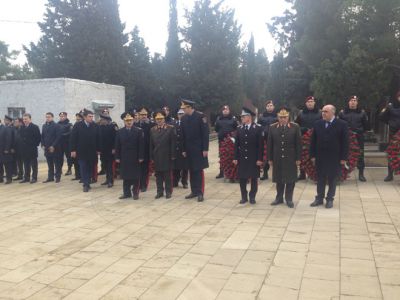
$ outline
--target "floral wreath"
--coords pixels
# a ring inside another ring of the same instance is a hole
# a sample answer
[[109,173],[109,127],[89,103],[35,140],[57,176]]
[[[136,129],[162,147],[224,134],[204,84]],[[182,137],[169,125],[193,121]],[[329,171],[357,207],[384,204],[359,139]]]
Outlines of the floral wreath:
[[[361,154],[361,152],[356,133],[349,129],[349,156],[346,165],[341,167],[341,173],[340,180],[344,181],[349,178],[350,173],[356,168],[358,160]],[[314,181],[317,181],[317,177],[316,168],[312,161],[311,162],[309,151],[313,129],[309,129],[302,137],[302,144],[301,163],[300,168],[304,170],[309,178]]]
[[221,167],[223,171],[225,178],[230,179],[236,179],[237,177],[237,166],[233,164],[235,149],[235,138],[236,134],[233,132],[229,134],[220,142],[219,153]]
[[388,159],[390,168],[393,170],[394,174],[399,175],[400,173],[400,129],[390,140],[389,144],[386,150],[386,151],[388,155]]

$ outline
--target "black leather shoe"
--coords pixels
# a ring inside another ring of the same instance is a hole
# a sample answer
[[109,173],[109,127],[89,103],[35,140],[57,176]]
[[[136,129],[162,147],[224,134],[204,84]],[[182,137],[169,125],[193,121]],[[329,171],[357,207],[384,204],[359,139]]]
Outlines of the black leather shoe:
[[88,186],[84,186],[83,188],[83,192],[86,192],[84,193],[89,192],[89,187]]
[[45,179],[47,180],[43,181],[43,183],[47,183],[55,181],[52,179]]
[[32,179],[30,182],[30,184],[33,184],[37,182],[37,179]]
[[327,201],[325,206],[328,210],[329,209],[333,207],[333,201]]
[[323,205],[323,201],[317,200],[316,200],[309,205],[312,207],[316,207],[322,205]]
[[109,184],[108,183],[107,181],[102,183],[101,182],[101,186],[105,186]]
[[15,178],[15,180],[22,180],[24,178],[21,176],[17,176],[19,177]]
[[55,183],[60,183],[60,178],[56,178],[55,181]]
[[142,194],[143,193],[147,191],[147,187],[146,189],[145,187],[141,189]]
[[190,194],[186,196],[185,195],[185,199],[192,199],[198,197],[192,193]]
[[264,175],[259,179],[263,181],[265,180],[268,180],[268,175],[266,175],[268,174]]
[[123,195],[118,198],[121,200],[127,199],[132,197],[128,195]]
[[112,188],[113,187],[113,183],[108,183],[107,186],[108,188]]
[[105,171],[103,170],[102,170],[97,174],[100,175],[105,175]]
[[256,204],[256,202],[255,198],[251,198],[249,202],[251,203],[249,204],[254,204],[252,205]]
[[160,193],[156,195],[155,198],[155,199],[159,199],[163,197],[163,194]]
[[72,178],[71,181],[76,181],[81,179],[76,177],[74,178]]
[[12,182],[12,180],[6,180],[5,184],[11,184]]
[[240,204],[245,204],[249,201],[246,199],[241,199],[239,203]]
[[394,177],[393,179],[393,174],[389,174],[385,177],[384,181],[386,182],[390,182],[393,181]]
[[188,189],[188,185],[187,184],[183,184],[183,188],[186,189]]
[[290,208],[294,208],[294,204],[293,201],[287,201],[287,206]]
[[170,199],[172,196],[172,194],[167,193],[166,195],[166,199]]
[[298,178],[296,179],[299,180],[305,180],[306,178],[306,174],[302,172],[301,172]]
[[23,179],[23,180],[19,182],[19,183],[23,184],[21,183],[27,183],[31,181],[28,179]]
[[359,181],[362,182],[366,182],[367,181],[365,177],[363,176],[365,175],[359,175]]
[[134,194],[133,196],[133,200],[138,200],[139,199],[139,195],[138,194]]
[[283,204],[283,200],[277,199],[275,199],[270,205],[272,206],[276,206],[282,204]]
[[203,202],[204,200],[204,196],[203,195],[199,195],[198,197],[197,195],[197,201],[199,202]]
[[70,169],[66,171],[68,172],[65,173],[65,176],[69,176],[72,175],[72,171]]
[[221,173],[214,178],[219,179],[224,178],[224,175]]

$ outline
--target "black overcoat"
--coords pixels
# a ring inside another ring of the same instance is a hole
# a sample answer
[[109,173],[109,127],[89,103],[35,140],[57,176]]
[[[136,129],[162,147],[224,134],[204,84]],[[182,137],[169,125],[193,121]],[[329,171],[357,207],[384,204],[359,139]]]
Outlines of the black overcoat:
[[90,123],[88,127],[84,121],[76,122],[71,132],[70,141],[70,152],[77,152],[77,160],[85,160],[94,163],[97,161],[97,152],[100,152],[100,136],[98,126],[95,122]]
[[23,125],[20,132],[21,144],[21,155],[24,160],[33,159],[38,157],[38,145],[39,147],[41,141],[41,137],[40,130],[38,126],[32,123],[31,123],[27,126]]
[[117,130],[114,124],[110,123],[110,124],[103,125],[99,125],[100,135],[100,152],[101,152],[100,156],[102,160],[108,161],[112,161],[114,158],[114,156],[112,152],[115,146],[115,140],[117,132]]
[[174,126],[166,124],[161,128],[159,129],[157,125],[153,127],[150,132],[150,158],[154,163],[154,167],[156,172],[164,172],[173,170],[175,155],[175,150],[176,138]]
[[183,149],[183,140],[182,127],[182,123],[178,120],[176,120],[174,124],[175,128],[176,135],[175,154],[174,169],[179,170],[186,170],[188,169],[188,165],[187,158],[186,158],[182,155]]
[[12,151],[14,143],[14,137],[13,128],[11,127],[0,124],[0,163],[7,163],[12,161],[13,160],[13,156]]
[[[61,126],[53,121],[48,123],[47,122],[42,126],[41,143],[42,147],[44,147],[45,156],[55,156],[60,155],[61,151],[61,149],[62,143],[61,145],[62,137],[62,130]],[[49,150],[50,146],[54,148],[54,152],[50,152]]]

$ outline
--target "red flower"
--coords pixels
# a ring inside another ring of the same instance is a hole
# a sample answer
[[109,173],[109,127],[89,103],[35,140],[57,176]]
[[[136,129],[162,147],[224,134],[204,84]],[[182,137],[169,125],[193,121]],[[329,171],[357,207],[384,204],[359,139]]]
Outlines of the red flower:
[[400,175],[400,130],[390,139],[389,144],[386,150],[388,157],[389,165],[396,175]]

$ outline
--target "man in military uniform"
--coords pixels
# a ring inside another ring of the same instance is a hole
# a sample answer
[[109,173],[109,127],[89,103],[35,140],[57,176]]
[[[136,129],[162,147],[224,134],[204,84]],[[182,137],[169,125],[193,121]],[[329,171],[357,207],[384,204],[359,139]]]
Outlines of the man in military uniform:
[[60,125],[54,122],[54,117],[53,113],[49,112],[45,115],[46,121],[42,126],[41,145],[45,155],[48,167],[48,177],[43,183],[53,182],[56,181],[56,183],[60,182],[61,175],[62,171],[62,153],[61,149],[62,129]]
[[187,159],[182,155],[183,149],[183,143],[182,126],[181,120],[184,115],[184,110],[180,109],[177,114],[177,119],[174,124],[175,128],[176,138],[176,146],[174,166],[174,172],[173,177],[174,183],[173,187],[178,187],[181,180],[184,189],[188,189],[188,166]]
[[22,149],[21,130],[23,125],[23,121],[22,118],[16,118],[13,123],[14,129],[15,138],[14,141],[14,148],[15,152],[14,155],[15,167],[14,165],[15,170],[15,174],[17,174],[17,176],[16,180],[22,180],[23,178],[24,171],[23,164],[23,159],[21,153]]
[[[299,113],[295,121],[300,127],[302,135],[306,134],[309,130],[313,128],[314,123],[322,118],[322,115],[316,104],[315,98],[312,96],[310,96],[306,98],[305,102],[305,106]],[[306,179],[306,175],[304,170],[300,168],[300,174],[298,178],[298,180],[304,180]]]
[[[387,107],[383,109],[379,117],[381,121],[389,125],[389,142],[393,137],[400,129],[400,90],[396,95],[395,99],[392,101],[388,103]],[[393,171],[389,165],[388,166],[388,174],[384,180],[386,182],[394,181],[393,180]]]
[[364,156],[364,133],[370,129],[370,125],[368,117],[365,111],[359,107],[359,100],[357,96],[353,96],[349,98],[349,99],[344,110],[339,113],[339,118],[347,122],[349,129],[356,133],[357,140],[361,151],[360,156],[357,163],[357,167],[359,171],[359,179],[362,183],[366,181],[364,174],[365,165]]
[[155,199],[158,199],[164,196],[164,189],[165,191],[165,195],[168,200],[172,195],[172,172],[176,153],[175,145],[176,141],[175,130],[173,126],[165,123],[165,112],[157,112],[154,116],[157,125],[151,129],[150,136],[150,158],[154,163],[155,174],[156,178],[157,192]]
[[70,154],[69,144],[70,134],[72,129],[72,125],[69,120],[68,118],[68,114],[65,112],[60,112],[59,115],[59,121],[58,123],[61,128],[62,135],[61,140],[61,168],[63,167],[64,159],[64,155],[67,160],[67,166],[68,168],[66,174],[65,172],[65,176],[68,176],[72,174],[73,159],[71,158]]
[[[264,146],[264,134],[263,129],[260,125],[253,122],[253,118],[256,114],[249,108],[243,107],[241,115],[242,125],[238,127],[235,148],[235,159],[233,163],[238,166],[238,177],[240,181],[241,199],[239,203],[244,204],[250,200],[250,204],[256,204],[256,196],[258,189],[258,179],[260,176],[260,168],[263,164]],[[249,194],[247,191],[247,184],[250,179],[251,187]]]
[[283,203],[284,196],[288,207],[293,209],[293,194],[297,177],[297,168],[300,164],[301,152],[301,138],[300,127],[295,123],[289,122],[289,113],[286,108],[282,108],[278,113],[279,122],[271,125],[269,131],[267,146],[267,155],[271,165],[273,166],[273,180],[276,184],[276,190],[277,192],[275,200],[270,204],[274,206]]
[[[277,116],[275,109],[275,106],[272,100],[268,100],[265,104],[266,108],[265,112],[259,116],[258,123],[258,124],[262,126],[264,133],[264,142],[266,143],[267,141],[269,129],[270,125],[277,122],[278,121]],[[268,172],[270,167],[268,160],[264,162],[263,170],[263,174],[261,178],[259,179],[263,180],[267,180],[268,178]]]
[[188,199],[197,198],[198,203],[204,201],[204,169],[208,167],[209,134],[208,122],[205,119],[203,114],[194,109],[195,102],[188,100],[182,100],[181,107],[185,112],[185,116],[182,117],[183,152],[183,156],[187,158],[190,176],[190,181],[191,193],[184,198]]
[[4,182],[4,171],[6,178],[6,184],[12,183],[13,171],[13,154],[14,148],[13,150],[14,144],[14,130],[12,127],[12,120],[9,116],[5,116],[4,121],[4,125],[0,123],[0,183]]
[[141,192],[146,192],[148,187],[149,179],[149,164],[150,160],[149,156],[150,150],[149,146],[150,140],[150,130],[154,125],[154,123],[150,121],[149,116],[148,118],[149,112],[148,108],[142,107],[139,111],[139,121],[134,126],[141,128],[143,132],[144,136],[144,159],[142,164],[141,162],[141,167],[140,186]]
[[144,140],[143,129],[133,126],[134,122],[133,116],[129,113],[124,113],[120,116],[124,121],[125,126],[117,132],[115,143],[115,159],[117,163],[120,163],[120,175],[123,181],[123,195],[118,199],[127,199],[133,197],[134,201],[139,199],[141,170],[140,166],[144,159]]
[[[215,131],[217,132],[219,145],[220,147],[220,143],[226,138],[226,136],[236,130],[238,124],[237,123],[236,117],[231,114],[230,108],[227,104],[222,107],[221,113],[217,118],[215,125]],[[222,171],[221,164],[220,165],[220,171],[218,175],[217,174],[216,179],[223,178],[224,178],[223,169]]]
[[100,125],[99,127],[101,140],[100,145],[100,159],[103,165],[104,171],[106,176],[106,180],[100,185],[105,185],[109,188],[113,187],[114,179],[113,169],[114,155],[115,139],[117,131],[116,125],[112,121],[111,117],[107,114],[100,114]]

